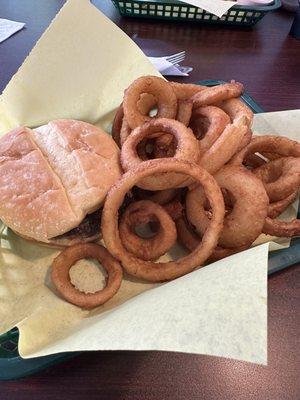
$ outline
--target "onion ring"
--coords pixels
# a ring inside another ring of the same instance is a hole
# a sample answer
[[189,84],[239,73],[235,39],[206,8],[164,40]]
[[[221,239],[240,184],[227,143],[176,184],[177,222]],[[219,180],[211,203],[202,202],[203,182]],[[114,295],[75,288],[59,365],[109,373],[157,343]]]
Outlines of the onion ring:
[[[137,153],[136,147],[143,139],[156,137],[157,134],[166,133],[173,135],[177,140],[177,148],[173,158],[190,161],[191,162],[197,162],[199,157],[199,152],[197,140],[189,129],[179,122],[178,121],[161,118],[150,121],[142,126],[135,129],[124,143],[121,150],[121,163],[125,172],[135,168],[142,162]],[[150,176],[138,182],[138,186],[143,189],[152,190],[161,190],[185,186],[187,185],[187,178],[181,174],[171,173],[162,174],[155,176]]]
[[300,157],[300,143],[289,139],[285,137],[269,135],[270,136],[257,136],[253,137],[250,143],[242,150],[234,156],[230,162],[231,165],[241,165],[248,156],[257,152],[266,152],[278,154],[282,156]]
[[236,247],[232,248],[223,248],[219,246],[216,247],[212,254],[209,258],[209,262],[214,262],[222,259],[232,255],[243,251],[248,249],[250,247],[249,245],[245,245],[245,246]]
[[[146,93],[142,93],[137,103],[137,107],[140,113],[147,116],[156,104],[156,100],[154,96],[150,94]],[[132,130],[129,125],[125,117],[124,116],[124,112],[123,110],[123,115],[121,123],[121,125],[119,120],[121,115],[121,112],[119,112],[119,116],[117,121],[118,123],[118,127],[120,124],[120,130],[119,134],[121,147],[125,141],[130,134]],[[118,113],[117,111],[116,118]]]
[[195,232],[194,231],[184,216],[182,216],[176,220],[176,224],[178,240],[186,249],[190,251],[194,251],[199,245],[201,241],[201,239],[199,235]]
[[196,125],[198,120],[203,118],[207,118],[209,123],[208,129],[203,138],[199,139],[199,144],[200,154],[204,154],[220,136],[226,127],[226,126],[230,124],[230,119],[226,113],[219,108],[214,106],[207,106],[203,107],[200,107],[195,110],[192,115],[193,120]]
[[[161,206],[148,200],[142,200],[130,204],[122,215],[119,224],[119,232],[122,243],[128,251],[137,257],[143,260],[155,260],[167,252],[176,243],[177,234],[175,224],[167,211]],[[134,231],[135,227],[140,224],[146,224],[158,220],[159,224],[155,236],[145,239],[137,235]]]
[[263,152],[259,154],[256,153],[252,154],[250,154],[244,158],[244,165],[251,168],[255,168],[259,167],[263,165],[269,161],[275,160],[279,158],[282,158],[282,156],[270,153]]
[[157,107],[158,109],[157,114],[154,118],[175,118],[177,111],[177,98],[172,88],[167,81],[161,78],[153,76],[145,76],[137,79],[126,89],[123,102],[124,114],[131,129],[135,128],[142,125],[151,119],[151,117],[141,112],[138,108],[137,103],[142,93],[147,93],[152,94],[155,98],[157,102]]
[[182,204],[177,200],[175,200],[173,201],[168,203],[163,206],[163,207],[166,211],[171,217],[173,221],[175,221],[182,216],[183,208]]
[[[124,116],[123,103],[121,103],[115,115],[112,126],[112,137],[119,147],[121,147],[121,142],[120,138],[123,120]],[[156,98],[150,94],[142,93],[137,103],[137,107],[142,114],[148,114],[153,108],[156,104]],[[123,142],[125,141],[126,137],[130,134],[131,130],[129,126],[124,126],[123,129],[124,130],[123,135]],[[127,134],[128,130],[130,132]]]
[[272,161],[282,157],[282,155],[274,153],[262,152],[261,155],[266,159],[269,161]]
[[112,137],[114,141],[115,141],[119,148],[121,147],[120,136],[121,129],[124,115],[123,106],[122,102],[121,104],[117,110],[117,111],[114,118],[112,126]]
[[198,118],[196,119],[192,117],[190,122],[189,127],[193,132],[195,136],[198,140],[202,140],[204,137],[209,128],[210,123],[209,122],[207,118]]
[[131,133],[132,131],[125,117],[126,116],[124,116],[122,121],[120,133],[120,141],[121,147],[122,147],[124,143]]
[[252,170],[252,171],[263,183],[267,193],[271,202],[279,201],[285,198],[294,192],[296,188],[299,188],[300,182],[300,157],[284,157],[269,162],[257,168]]
[[226,100],[220,104],[220,108],[229,116],[232,122],[236,121],[237,120],[242,117],[246,117],[246,124],[249,128],[252,124],[253,120],[253,113],[249,107],[239,98],[232,98],[227,100]]
[[146,140],[146,139],[137,145],[137,152],[140,158],[145,161],[150,159],[155,158],[153,153],[154,153],[155,144],[155,140],[153,139]]
[[149,200],[153,202],[157,203],[161,205],[164,205],[172,201],[179,194],[181,190],[179,189],[168,189],[160,191],[150,192],[152,191],[144,191],[144,190],[137,187],[136,186],[134,193],[137,194],[138,198],[144,200]]
[[207,86],[198,85],[194,84],[183,84],[175,82],[170,82],[170,84],[178,100],[186,100],[190,99],[196,94],[202,91],[207,89]]
[[[182,216],[183,208],[182,203],[177,200],[175,200],[168,203],[163,206],[164,210],[169,214],[173,221],[175,221],[181,217]],[[156,222],[150,222],[149,225],[151,229],[153,232],[157,232],[159,228],[159,224],[155,221]]]
[[[101,223],[104,242],[108,249],[120,261],[128,274],[150,281],[155,282],[164,281],[176,278],[190,272],[201,265],[210,255],[217,243],[220,232],[222,228],[224,215],[224,205],[222,193],[213,177],[204,170],[195,164],[190,163],[186,161],[171,158],[165,159],[163,163],[159,160],[152,160],[146,161],[133,170],[126,173],[120,179],[110,190],[106,198],[103,210]],[[157,263],[141,260],[135,257],[125,249],[120,240],[118,229],[118,210],[121,205],[127,191],[131,189],[141,179],[143,179],[153,174],[160,174],[171,171],[188,175],[202,185],[212,208],[212,217],[211,222],[203,237],[201,244],[190,254],[180,260],[163,263]]]
[[142,93],[140,96],[139,100],[137,102],[137,107],[140,113],[143,114],[148,115],[152,109],[153,110],[155,107],[157,102],[155,96],[149,93]]
[[209,173],[214,174],[228,162],[236,152],[248,131],[248,127],[240,122],[228,125],[227,126],[221,135],[205,153],[200,159],[199,165],[206,169]]
[[247,132],[244,136],[241,142],[239,148],[238,146],[237,152],[241,151],[244,148],[251,142],[253,134],[251,129],[249,127],[247,131]]
[[176,117],[176,121],[177,120],[182,123],[186,126],[188,126],[192,115],[193,104],[191,100],[178,100],[178,109]]
[[261,155],[255,154],[251,154],[247,156],[244,161],[244,164],[246,167],[255,168],[259,167],[265,164],[266,162],[267,161],[263,158],[259,156]]
[[167,158],[172,157],[175,155],[176,149],[177,146],[176,141],[172,135],[168,134],[162,134],[162,136],[158,137],[155,142],[153,155],[154,153],[154,158]]
[[[219,238],[218,245],[225,248],[231,248],[245,246],[250,246],[257,237],[261,234],[268,211],[269,200],[261,181],[243,167],[225,167],[214,176],[220,187],[226,189],[234,196],[235,200],[232,211],[227,215],[225,215],[223,229]],[[202,236],[209,225],[210,221],[204,207],[206,200],[205,194],[200,186],[187,193],[186,200],[186,214],[189,221],[195,227],[197,232]]]
[[[121,147],[122,147],[124,143],[131,133],[132,132],[127,122],[125,117],[124,117],[122,122],[120,134],[120,143]],[[147,152],[147,140],[143,140],[138,144],[137,148],[137,152],[141,160],[145,160],[149,159],[149,155]]]
[[[165,134],[157,138],[155,143],[154,150],[154,158],[164,158],[173,157],[175,153],[176,149],[176,142],[172,135]],[[176,116],[176,120],[188,127],[190,120],[192,113],[192,102],[189,100],[178,100],[178,111]]]
[[[190,251],[192,251],[198,246],[201,241],[200,237],[197,233],[192,230],[192,228],[188,222],[185,217],[182,217],[178,219],[177,218],[176,223],[177,233],[179,242]],[[233,248],[223,248],[217,245],[216,247],[210,256],[206,261],[211,262],[217,261],[234,254],[246,250],[250,246],[245,246]]]
[[192,113],[193,103],[191,100],[192,96],[207,88],[206,86],[197,85],[193,84],[182,84],[175,82],[169,82],[177,98],[178,102],[178,109],[176,119],[181,122],[188,127]]
[[193,103],[193,109],[203,106],[208,105],[212,105],[220,102],[234,97],[238,97],[242,94],[243,90],[243,84],[236,82],[230,82],[232,83],[227,83],[215,86],[209,87],[203,90],[196,94],[192,97]]
[[273,219],[282,214],[285,209],[296,200],[298,192],[298,190],[296,190],[288,196],[282,200],[270,203],[268,209],[268,217],[272,218]]
[[263,228],[263,233],[279,237],[288,237],[299,236],[300,234],[300,221],[299,219],[295,219],[291,221],[287,222],[267,217]]
[[[173,137],[167,134],[163,135],[163,133],[156,141],[153,152],[154,158],[158,158],[171,157],[175,154],[176,144],[173,140],[172,147],[171,144]],[[150,112],[156,104],[156,100],[154,96],[148,93],[142,93],[139,100],[137,104],[139,112],[144,115],[149,115]],[[192,104],[190,104],[190,111],[185,104],[182,104],[178,110],[179,114],[178,117],[184,121],[181,121],[187,125],[192,111]],[[121,126],[120,139],[121,147],[125,141],[130,134],[132,130],[127,122],[124,117],[123,123]],[[144,161],[148,159],[145,147],[147,141],[140,144],[138,153]]]
[[[89,309],[105,303],[116,294],[120,287],[122,280],[122,269],[120,263],[102,246],[90,243],[81,243],[67,248],[58,255],[54,260],[52,264],[51,274],[52,282],[58,291],[68,302],[84,308]],[[99,261],[108,274],[107,284],[105,288],[94,293],[86,293],[82,292],[72,285],[69,274],[71,267],[79,260],[85,258],[93,258]]]

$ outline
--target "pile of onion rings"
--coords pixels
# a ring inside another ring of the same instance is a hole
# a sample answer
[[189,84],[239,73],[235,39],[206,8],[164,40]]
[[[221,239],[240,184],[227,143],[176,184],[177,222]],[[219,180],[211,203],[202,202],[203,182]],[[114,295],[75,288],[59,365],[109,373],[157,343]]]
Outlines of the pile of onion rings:
[[[53,262],[52,277],[57,290],[69,301],[82,307],[89,308],[103,303],[116,293],[121,283],[123,269],[128,275],[151,282],[167,281],[181,276],[210,262],[218,260],[249,248],[261,233],[279,237],[291,237],[300,235],[300,220],[284,221],[277,219],[297,197],[300,184],[300,144],[285,137],[271,136],[252,136],[253,113],[241,99],[243,85],[234,81],[214,87],[207,87],[188,84],[170,83],[160,77],[146,76],[137,79],[126,89],[123,100],[115,115],[112,128],[112,136],[120,148],[120,162],[124,172],[120,180],[110,189],[104,204],[101,222],[102,235],[106,249],[95,245],[78,245],[63,252]],[[70,267],[77,259],[83,257],[96,258],[102,262],[109,275],[107,287],[102,291],[91,294],[82,293],[73,287],[68,276]],[[161,257],[170,253],[174,245],[179,242],[190,252],[180,259],[163,262]]]

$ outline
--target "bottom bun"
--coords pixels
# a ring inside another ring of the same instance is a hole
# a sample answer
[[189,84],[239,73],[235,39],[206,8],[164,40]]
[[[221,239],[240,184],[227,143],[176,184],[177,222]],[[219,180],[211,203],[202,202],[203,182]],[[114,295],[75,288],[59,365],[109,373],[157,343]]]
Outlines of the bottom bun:
[[46,242],[41,242],[21,234],[16,231],[14,231],[17,235],[29,241],[34,242],[47,247],[56,248],[63,248],[71,246],[80,243],[84,243],[95,242],[101,239],[102,235],[100,230],[101,210],[97,210],[96,212],[87,215],[83,221],[81,222],[79,226],[64,234],[50,239]]
[[76,239],[75,237],[69,238],[65,237],[61,237],[50,239],[49,242],[41,242],[31,238],[25,236],[15,231],[12,231],[16,234],[24,239],[33,243],[36,243],[45,247],[56,248],[62,248],[69,247],[76,244],[81,243],[97,242],[98,241],[103,237],[100,233],[96,235],[88,237],[79,237],[79,235]]

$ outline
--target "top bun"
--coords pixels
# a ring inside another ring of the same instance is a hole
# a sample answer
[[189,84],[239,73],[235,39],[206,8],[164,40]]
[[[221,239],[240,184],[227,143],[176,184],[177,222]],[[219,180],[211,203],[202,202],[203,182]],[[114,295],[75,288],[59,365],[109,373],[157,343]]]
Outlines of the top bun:
[[48,242],[50,238],[61,235],[78,226],[85,216],[99,208],[110,188],[121,176],[121,170],[119,160],[119,149],[111,137],[100,129],[90,124],[74,120],[55,120],[34,130],[22,127],[13,130],[0,139],[0,219],[8,226],[21,235],[43,242]]

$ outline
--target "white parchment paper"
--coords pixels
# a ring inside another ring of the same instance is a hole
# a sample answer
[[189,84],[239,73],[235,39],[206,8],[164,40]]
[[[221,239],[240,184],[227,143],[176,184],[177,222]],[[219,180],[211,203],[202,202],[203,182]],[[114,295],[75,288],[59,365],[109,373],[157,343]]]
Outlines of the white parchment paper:
[[[180,278],[145,292],[108,312],[82,320],[67,337],[30,355],[37,356],[66,351],[85,350],[162,350],[215,355],[266,364],[267,360],[267,265],[268,243],[241,253],[237,254]],[[27,330],[21,334],[21,340],[31,340],[26,338]]]

